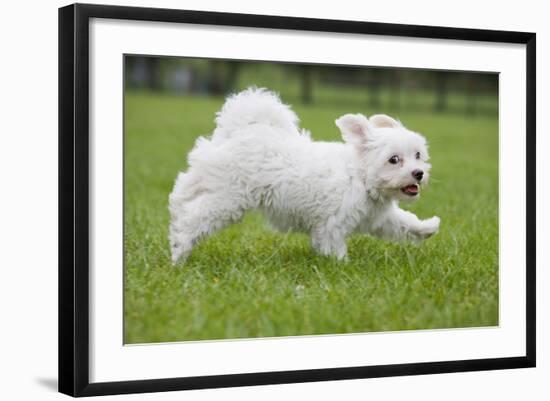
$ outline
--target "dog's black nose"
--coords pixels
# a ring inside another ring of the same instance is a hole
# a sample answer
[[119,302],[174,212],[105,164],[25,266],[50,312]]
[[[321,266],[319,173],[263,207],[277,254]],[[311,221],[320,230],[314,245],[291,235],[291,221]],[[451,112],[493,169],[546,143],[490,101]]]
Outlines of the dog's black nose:
[[412,176],[419,181],[421,181],[423,177],[424,172],[423,171],[419,169],[416,169],[412,171]]

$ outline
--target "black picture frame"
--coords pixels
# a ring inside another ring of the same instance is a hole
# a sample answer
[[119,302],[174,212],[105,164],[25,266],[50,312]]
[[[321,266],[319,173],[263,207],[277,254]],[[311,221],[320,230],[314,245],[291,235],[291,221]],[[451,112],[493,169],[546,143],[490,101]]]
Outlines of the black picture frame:
[[[536,34],[532,33],[379,23],[179,10],[98,5],[74,4],[59,9],[59,343],[59,391],[72,396],[83,396],[164,391],[350,379],[534,367],[536,362],[535,311],[535,248],[536,244],[535,187],[536,55]],[[403,364],[237,374],[112,382],[90,383],[89,378],[89,181],[89,115],[89,23],[91,18],[150,21],[277,29],[461,40],[525,44],[526,48],[526,150],[527,154],[526,177],[526,339],[525,356],[487,359],[441,361]]]

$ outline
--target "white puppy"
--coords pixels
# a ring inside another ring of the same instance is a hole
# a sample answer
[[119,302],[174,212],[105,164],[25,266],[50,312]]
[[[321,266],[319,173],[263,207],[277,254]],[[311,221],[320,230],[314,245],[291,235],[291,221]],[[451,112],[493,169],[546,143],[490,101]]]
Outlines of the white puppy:
[[423,221],[413,214],[398,207],[398,201],[418,198],[421,185],[427,182],[430,167],[425,139],[420,135],[408,130],[397,121],[385,115],[376,115],[368,119],[360,114],[346,114],[335,121],[341,132],[345,143],[312,141],[308,132],[299,129],[297,117],[287,105],[282,104],[277,95],[264,89],[251,88],[228,98],[216,118],[216,127],[210,139],[199,137],[188,157],[189,171],[179,173],[168,202],[171,215],[170,240],[173,263],[185,260],[198,240],[240,219],[247,210],[260,209],[275,228],[285,232],[291,230],[310,234],[313,249],[324,255],[331,255],[341,259],[347,257],[345,238],[356,231],[392,240],[422,240],[436,233],[441,222],[437,216]]

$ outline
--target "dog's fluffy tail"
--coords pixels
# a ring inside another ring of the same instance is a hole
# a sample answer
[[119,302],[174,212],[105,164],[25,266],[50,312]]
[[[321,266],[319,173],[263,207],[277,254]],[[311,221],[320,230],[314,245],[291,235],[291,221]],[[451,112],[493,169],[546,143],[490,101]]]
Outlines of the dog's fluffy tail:
[[276,131],[288,135],[299,135],[298,122],[298,118],[288,105],[282,103],[277,94],[266,89],[251,87],[239,93],[229,96],[222,108],[216,115],[216,128],[212,137],[213,142],[223,141],[239,135],[252,125],[267,126],[275,128],[280,128]]

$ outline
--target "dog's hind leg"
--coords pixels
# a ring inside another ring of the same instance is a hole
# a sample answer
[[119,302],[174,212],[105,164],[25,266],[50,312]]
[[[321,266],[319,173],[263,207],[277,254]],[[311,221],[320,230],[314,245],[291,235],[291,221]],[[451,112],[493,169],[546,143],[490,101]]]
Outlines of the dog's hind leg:
[[170,230],[170,240],[172,261],[175,265],[178,261],[185,261],[195,244],[202,238],[222,229],[229,224],[240,220],[246,208],[242,200],[234,198],[225,194],[207,192],[203,192],[193,199],[177,197],[171,197],[170,202],[171,219]]
[[311,233],[311,245],[316,251],[322,255],[335,257],[339,260],[345,260],[347,257],[347,249],[345,241],[345,233],[333,228],[325,227],[316,227]]

